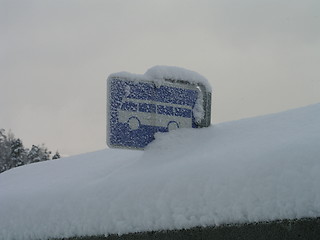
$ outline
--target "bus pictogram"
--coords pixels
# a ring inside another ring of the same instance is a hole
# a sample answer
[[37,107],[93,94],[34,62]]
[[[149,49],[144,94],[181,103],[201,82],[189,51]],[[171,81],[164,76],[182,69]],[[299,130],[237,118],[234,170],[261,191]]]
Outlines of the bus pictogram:
[[128,123],[131,130],[135,130],[142,126],[153,126],[165,128],[169,131],[177,128],[181,128],[192,127],[192,107],[178,104],[160,103],[155,101],[151,101],[135,99],[130,99],[124,98],[124,100],[120,107],[118,111],[118,116],[119,122],[124,123]]

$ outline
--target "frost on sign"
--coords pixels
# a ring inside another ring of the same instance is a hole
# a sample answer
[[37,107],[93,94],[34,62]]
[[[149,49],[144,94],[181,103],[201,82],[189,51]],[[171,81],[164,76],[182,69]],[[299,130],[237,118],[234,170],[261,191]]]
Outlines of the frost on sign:
[[123,72],[111,74],[108,78],[107,83],[107,143],[109,147],[113,147],[143,149],[153,140],[155,132],[167,132],[179,128],[195,128],[206,127],[210,125],[211,113],[211,88],[206,79],[202,76],[195,72],[176,67],[160,66],[155,66],[142,75],[134,74]]

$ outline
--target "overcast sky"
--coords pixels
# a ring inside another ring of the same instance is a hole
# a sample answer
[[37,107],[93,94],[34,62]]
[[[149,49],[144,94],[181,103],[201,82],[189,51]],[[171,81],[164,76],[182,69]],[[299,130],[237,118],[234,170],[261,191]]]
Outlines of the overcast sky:
[[71,155],[105,148],[106,128],[106,77],[113,72],[125,71],[142,74],[149,68],[155,65],[166,65],[183,67],[198,72],[209,80],[214,90],[212,116],[212,122],[216,123],[276,112],[320,102],[320,0],[193,0],[157,0],[82,0],[0,0],[0,128],[11,129],[15,135],[23,140],[25,146],[44,143],[52,151],[58,150],[64,155]]

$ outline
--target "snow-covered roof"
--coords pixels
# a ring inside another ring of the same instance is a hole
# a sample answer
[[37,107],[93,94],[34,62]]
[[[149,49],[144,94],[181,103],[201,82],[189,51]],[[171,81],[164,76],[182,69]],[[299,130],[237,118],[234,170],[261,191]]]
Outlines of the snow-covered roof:
[[48,238],[135,232],[140,231],[187,228],[197,226],[219,225],[225,223],[236,223],[320,216],[320,160],[320,103],[314,105],[281,113],[237,121],[218,124],[208,128],[196,129],[182,129],[164,134],[157,134],[155,141],[151,143],[145,151],[111,149],[19,167],[0,174],[0,239],[13,240],[44,239]]
[[199,83],[205,86],[206,90],[210,92],[212,91],[211,87],[208,80],[205,77],[194,71],[189,70],[184,68],[172,66],[154,66],[147,70],[145,74],[135,74],[127,72],[120,72],[111,74],[109,77],[119,77],[127,79],[134,80],[132,81],[139,80],[154,81],[160,83],[164,80],[166,79],[175,80],[180,80],[187,81],[194,84],[198,84]]

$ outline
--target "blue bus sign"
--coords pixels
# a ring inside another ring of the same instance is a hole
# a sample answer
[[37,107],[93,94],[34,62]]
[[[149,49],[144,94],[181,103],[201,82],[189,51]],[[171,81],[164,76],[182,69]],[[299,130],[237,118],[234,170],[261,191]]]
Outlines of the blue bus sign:
[[107,110],[107,143],[109,147],[142,149],[148,145],[154,138],[155,132],[167,132],[179,128],[193,128],[206,127],[210,125],[211,94],[202,83],[195,84],[184,80],[179,80],[165,79],[160,83],[151,79],[147,79],[143,74],[139,80],[136,74],[134,78],[127,74],[111,74],[107,82],[107,93],[108,97]]

